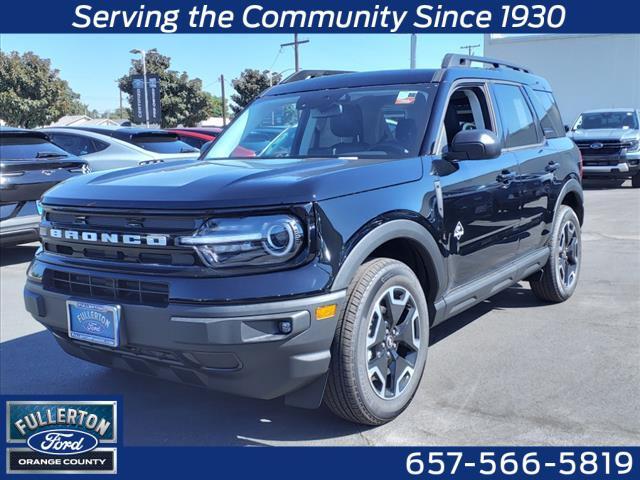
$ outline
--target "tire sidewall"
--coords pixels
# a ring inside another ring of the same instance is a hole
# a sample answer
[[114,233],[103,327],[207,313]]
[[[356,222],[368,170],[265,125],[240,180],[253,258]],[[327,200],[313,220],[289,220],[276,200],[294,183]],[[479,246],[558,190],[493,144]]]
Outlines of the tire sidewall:
[[[352,347],[357,391],[370,414],[379,419],[386,420],[394,418],[408,406],[418,387],[424,370],[427,356],[429,336],[429,321],[428,310],[423,291],[417,278],[410,268],[398,262],[382,269],[369,284],[357,310],[357,324]],[[370,384],[368,377],[366,339],[370,320],[375,304],[382,293],[394,286],[400,286],[406,288],[414,298],[420,317],[420,335],[421,343],[413,374],[410,383],[400,395],[393,399],[386,400],[379,397]]]

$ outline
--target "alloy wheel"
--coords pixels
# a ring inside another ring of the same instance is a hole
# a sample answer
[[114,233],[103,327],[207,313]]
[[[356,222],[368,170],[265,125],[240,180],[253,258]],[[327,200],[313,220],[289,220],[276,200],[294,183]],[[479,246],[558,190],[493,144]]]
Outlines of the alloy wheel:
[[406,288],[399,286],[393,286],[382,293],[377,299],[370,318],[367,332],[366,347],[367,372],[370,384],[377,395],[386,400],[394,399],[405,390],[413,376],[420,346],[420,316],[414,298]]

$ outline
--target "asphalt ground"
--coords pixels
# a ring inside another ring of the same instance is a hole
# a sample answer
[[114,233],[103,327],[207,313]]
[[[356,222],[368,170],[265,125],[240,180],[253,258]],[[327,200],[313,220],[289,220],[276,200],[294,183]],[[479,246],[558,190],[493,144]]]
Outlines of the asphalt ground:
[[550,305],[537,301],[524,281],[434,329],[425,376],[411,406],[397,419],[379,428],[367,428],[340,421],[324,408],[312,411],[286,407],[281,400],[263,401],[241,398],[112,370],[80,361],[65,354],[46,331],[25,312],[21,295],[27,266],[37,246],[33,245],[2,249],[0,263],[0,393],[5,394],[123,395],[124,442],[128,445],[525,445],[639,445],[640,439],[640,189],[630,189],[626,186],[594,184],[585,193],[586,220],[583,229],[583,262],[580,283],[574,296],[564,304]]

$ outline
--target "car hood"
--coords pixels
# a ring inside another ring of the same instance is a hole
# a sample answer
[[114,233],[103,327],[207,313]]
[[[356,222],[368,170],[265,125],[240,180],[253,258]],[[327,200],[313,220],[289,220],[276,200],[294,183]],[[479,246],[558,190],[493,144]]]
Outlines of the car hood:
[[95,173],[74,179],[48,191],[42,201],[49,205],[116,208],[200,209],[233,208],[301,203],[321,200],[418,180],[422,175],[422,163],[420,158],[396,159],[306,159],[256,159],[179,162]]
[[587,130],[577,130],[571,133],[571,138],[575,141],[604,140],[624,140],[628,139],[630,140],[640,138],[640,131],[627,129],[591,129]]

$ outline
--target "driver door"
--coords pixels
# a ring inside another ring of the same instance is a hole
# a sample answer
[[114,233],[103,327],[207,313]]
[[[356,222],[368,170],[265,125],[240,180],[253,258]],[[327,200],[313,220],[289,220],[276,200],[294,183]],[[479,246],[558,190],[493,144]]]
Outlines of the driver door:
[[[454,288],[468,283],[514,260],[518,245],[518,228],[520,221],[516,180],[518,169],[517,157],[509,151],[504,151],[498,158],[482,160],[474,159],[451,162],[445,172],[439,172],[443,198],[444,226],[444,243],[449,252],[448,265],[450,283],[448,288]],[[476,82],[457,86],[450,93],[439,142],[440,152],[445,151],[457,133],[467,129],[488,129],[499,135],[498,124],[487,85]]]

